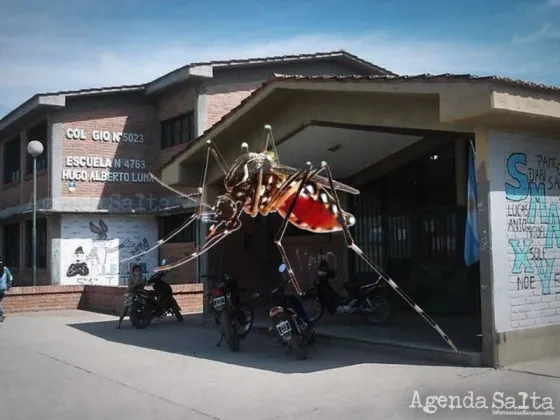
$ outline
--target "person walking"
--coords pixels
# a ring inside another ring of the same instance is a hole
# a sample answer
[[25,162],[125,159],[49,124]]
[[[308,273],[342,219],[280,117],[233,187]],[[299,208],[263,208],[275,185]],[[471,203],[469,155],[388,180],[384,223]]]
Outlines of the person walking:
[[13,277],[9,269],[5,267],[4,262],[2,257],[0,257],[0,322],[3,322],[6,317],[5,316],[1,303],[4,297],[6,292],[9,291],[12,286],[13,281]]
[[144,289],[145,280],[142,275],[142,270],[140,265],[134,265],[132,269],[132,273],[128,280],[128,285],[127,290],[125,294],[125,299],[123,312],[121,314],[116,328],[120,329],[123,320],[125,316],[127,316],[129,312],[129,308],[127,304],[127,298],[137,290],[140,289]]

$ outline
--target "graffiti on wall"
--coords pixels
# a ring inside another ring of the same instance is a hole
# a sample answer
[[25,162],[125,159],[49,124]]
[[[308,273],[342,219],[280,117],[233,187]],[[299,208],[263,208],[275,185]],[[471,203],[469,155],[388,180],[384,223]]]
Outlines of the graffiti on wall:
[[151,244],[157,241],[157,223],[155,219],[142,218],[110,217],[106,218],[80,217],[65,217],[62,222],[61,243],[61,271],[62,279],[61,284],[74,284],[121,285],[125,284],[131,271],[132,266],[136,264],[140,265],[145,276],[157,266],[157,254],[147,254],[125,263],[120,263],[121,259],[134,255],[144,250],[149,249]]
[[560,248],[560,221],[559,217],[560,195],[560,157],[541,154],[511,153],[506,156],[506,181],[505,185],[506,205],[506,215],[510,272],[515,278],[515,290],[533,290],[535,295],[560,294],[560,266],[556,263]]

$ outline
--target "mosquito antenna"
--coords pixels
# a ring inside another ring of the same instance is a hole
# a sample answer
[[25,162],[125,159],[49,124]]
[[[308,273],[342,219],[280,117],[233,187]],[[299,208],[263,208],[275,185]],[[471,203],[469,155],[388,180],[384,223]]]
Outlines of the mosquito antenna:
[[268,125],[263,126],[266,134],[266,141],[265,146],[262,152],[266,152],[268,149],[269,142],[271,143],[275,156],[277,162],[280,163],[278,153],[275,142],[274,137],[272,133],[272,129],[271,125],[266,124]]
[[209,138],[207,141],[207,145],[210,150],[216,159],[217,162],[224,174],[228,174],[229,170],[228,166],[223,156],[219,150]]

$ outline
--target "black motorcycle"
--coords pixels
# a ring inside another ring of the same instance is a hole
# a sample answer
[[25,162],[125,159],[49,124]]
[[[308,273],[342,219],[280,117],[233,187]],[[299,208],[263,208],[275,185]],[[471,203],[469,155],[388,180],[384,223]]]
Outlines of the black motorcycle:
[[[128,296],[125,303],[129,308],[129,317],[133,326],[138,329],[144,329],[151,324],[152,320],[157,317],[163,318],[169,314],[173,314],[179,322],[183,322],[183,317],[181,309],[173,295],[172,287],[162,279],[167,273],[167,271],[160,271],[152,275],[146,282],[147,285],[152,286],[153,290],[137,289]],[[162,265],[166,264],[166,260],[162,260]]]
[[[288,346],[290,350],[294,352],[298,358],[302,360],[307,358],[308,354],[307,347],[315,342],[315,332],[312,325],[304,321],[305,314],[304,309],[299,300],[293,295],[285,293],[288,282],[284,277],[282,281],[267,297],[267,301],[265,308],[274,325],[268,331],[275,330],[279,338],[280,345]],[[287,268],[285,264],[281,264],[279,268],[279,273],[284,273]],[[261,295],[254,293],[252,298],[257,298]]]
[[206,275],[200,276],[204,278],[219,279],[220,281],[218,285],[205,294],[213,314],[216,325],[220,325],[221,337],[217,345],[219,347],[225,338],[231,350],[235,352],[239,351],[239,340],[247,336],[253,325],[253,309],[246,303],[240,303],[240,293],[247,290],[239,287],[236,278],[232,275],[223,272],[221,277]]
[[304,307],[312,322],[319,320],[326,310],[331,315],[353,315],[364,316],[369,323],[376,324],[386,323],[391,314],[390,306],[385,297],[387,290],[387,285],[381,278],[376,281],[365,284],[350,281],[343,285],[348,294],[345,298],[340,296],[329,283],[330,280],[337,280],[336,271],[330,268],[325,257],[320,255],[318,269],[313,288],[305,293],[302,299]]

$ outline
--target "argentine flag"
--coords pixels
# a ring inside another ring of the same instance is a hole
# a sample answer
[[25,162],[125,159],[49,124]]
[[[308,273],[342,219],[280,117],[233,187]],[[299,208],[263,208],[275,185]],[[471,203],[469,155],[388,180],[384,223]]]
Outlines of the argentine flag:
[[475,161],[473,145],[469,141],[468,179],[467,182],[467,214],[465,230],[464,259],[467,266],[470,266],[479,260],[479,244],[478,235],[477,212],[477,188],[475,170]]

